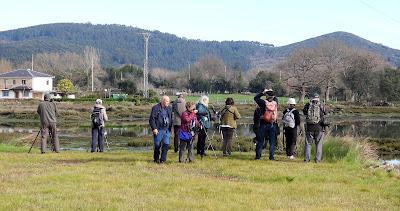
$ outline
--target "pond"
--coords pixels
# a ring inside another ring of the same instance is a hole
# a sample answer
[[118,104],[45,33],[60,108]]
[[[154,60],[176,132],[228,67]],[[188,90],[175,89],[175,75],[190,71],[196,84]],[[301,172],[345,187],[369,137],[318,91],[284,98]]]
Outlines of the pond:
[[[380,144],[391,141],[391,143],[397,145],[397,150],[400,143],[400,119],[336,119],[332,120],[332,124],[329,128],[329,132],[331,136],[367,137],[372,139],[381,140]],[[106,127],[107,135],[107,139],[110,144],[112,149],[127,149],[128,142],[140,140],[145,142],[145,146],[141,148],[128,148],[132,150],[144,150],[151,149],[152,144],[151,137],[151,130],[145,122],[111,122],[111,126]],[[79,150],[88,151],[91,137],[91,127],[79,126],[79,123],[71,123],[58,128],[61,145],[64,150]],[[35,124],[28,124],[32,126],[27,127],[15,126],[15,124],[0,123],[0,141],[5,134],[16,133],[31,135],[32,139],[36,136],[39,126]],[[240,123],[237,128],[236,132],[239,137],[247,137],[252,138],[255,136],[253,132],[251,123]],[[396,153],[392,154],[386,152],[385,158],[400,158],[400,154]],[[216,131],[214,127],[208,134],[212,134]],[[249,122],[249,119],[242,122]]]

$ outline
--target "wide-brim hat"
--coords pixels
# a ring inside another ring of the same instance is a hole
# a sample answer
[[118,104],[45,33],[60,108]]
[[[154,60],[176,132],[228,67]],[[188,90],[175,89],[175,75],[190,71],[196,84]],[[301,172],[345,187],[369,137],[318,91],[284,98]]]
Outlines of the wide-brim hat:
[[296,100],[293,98],[289,98],[287,102],[287,104],[292,105],[296,105]]

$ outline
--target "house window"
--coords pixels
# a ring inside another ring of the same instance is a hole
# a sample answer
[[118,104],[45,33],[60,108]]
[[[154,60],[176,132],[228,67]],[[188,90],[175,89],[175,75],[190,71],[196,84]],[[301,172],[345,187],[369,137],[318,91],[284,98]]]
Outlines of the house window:
[[30,92],[26,90],[23,91],[23,96],[25,97],[29,97],[29,94]]
[[13,80],[13,85],[17,84],[16,83],[16,80]]
[[22,80],[22,84],[25,85],[26,85],[26,80]]
[[2,93],[3,98],[4,97],[8,97],[9,95],[9,91],[7,90],[3,90]]
[[46,83],[46,85],[49,85],[49,80],[47,80]]

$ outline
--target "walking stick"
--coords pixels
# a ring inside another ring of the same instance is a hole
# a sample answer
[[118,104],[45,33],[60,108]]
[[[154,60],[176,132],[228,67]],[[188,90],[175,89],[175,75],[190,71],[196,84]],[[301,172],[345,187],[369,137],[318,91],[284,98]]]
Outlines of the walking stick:
[[29,154],[31,151],[31,150],[36,142],[36,140],[38,136],[41,131],[41,129],[40,129],[37,134],[28,152]]

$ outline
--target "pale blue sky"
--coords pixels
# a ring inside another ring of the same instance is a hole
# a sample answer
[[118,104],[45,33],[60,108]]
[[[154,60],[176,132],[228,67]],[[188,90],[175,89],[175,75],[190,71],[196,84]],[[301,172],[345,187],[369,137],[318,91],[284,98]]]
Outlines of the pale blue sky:
[[109,1],[97,0],[6,0],[1,3],[0,24],[0,31],[47,23],[69,22],[82,23],[90,22],[94,24],[119,24],[171,33],[181,37],[206,40],[247,40],[269,43],[279,46],[288,44],[316,36],[336,31],[347,31],[372,41],[386,45],[400,50],[400,0],[394,0],[273,0],[191,0],[115,0]]

